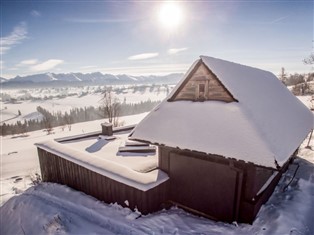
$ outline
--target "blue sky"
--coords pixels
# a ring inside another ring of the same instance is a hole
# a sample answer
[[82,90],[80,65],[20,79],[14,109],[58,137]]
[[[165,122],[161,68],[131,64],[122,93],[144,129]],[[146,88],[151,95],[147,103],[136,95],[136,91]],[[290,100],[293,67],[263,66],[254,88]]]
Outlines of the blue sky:
[[27,1],[1,0],[1,36],[0,53],[1,77],[10,78],[21,75],[51,72],[59,73],[80,72],[85,73],[99,71],[105,73],[138,75],[157,74],[165,74],[175,72],[185,72],[193,62],[201,55],[207,55],[248,65],[271,71],[277,75],[280,71],[281,67],[285,67],[288,73],[302,72],[311,72],[310,66],[303,64],[302,60],[313,51],[313,1],[182,1],[175,2],[182,15],[181,23],[170,29],[161,24],[157,15],[166,1]]

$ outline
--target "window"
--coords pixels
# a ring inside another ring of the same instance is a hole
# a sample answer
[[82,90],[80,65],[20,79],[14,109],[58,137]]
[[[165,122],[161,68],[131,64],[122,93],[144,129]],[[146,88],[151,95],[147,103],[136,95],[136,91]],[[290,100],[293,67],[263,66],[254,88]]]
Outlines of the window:
[[205,84],[199,84],[198,87],[198,95],[197,99],[201,101],[204,101],[205,99]]
[[205,84],[199,84],[199,92],[200,94],[205,92]]

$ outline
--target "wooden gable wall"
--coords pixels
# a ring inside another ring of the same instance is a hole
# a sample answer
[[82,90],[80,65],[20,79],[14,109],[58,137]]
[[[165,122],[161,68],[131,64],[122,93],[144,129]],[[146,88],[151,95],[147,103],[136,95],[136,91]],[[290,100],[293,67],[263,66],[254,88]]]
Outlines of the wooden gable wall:
[[230,102],[236,101],[229,92],[218,79],[206,66],[203,62],[200,62],[194,69],[191,73],[183,83],[169,100],[169,101],[184,100],[198,101],[213,100],[219,101]]

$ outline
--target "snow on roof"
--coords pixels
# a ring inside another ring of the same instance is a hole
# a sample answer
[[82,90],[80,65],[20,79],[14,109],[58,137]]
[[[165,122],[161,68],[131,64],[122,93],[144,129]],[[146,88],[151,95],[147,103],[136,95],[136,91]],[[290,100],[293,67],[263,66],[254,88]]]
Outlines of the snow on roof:
[[110,178],[119,182],[125,184],[143,191],[146,191],[164,182],[169,179],[167,174],[160,170],[155,170],[145,173],[138,172],[126,166],[94,155],[89,153],[83,152],[65,145],[59,143],[51,140],[40,143],[34,144],[39,148],[63,158],[67,160],[77,164],[97,173]]
[[[128,141],[128,136],[131,130],[125,130],[129,127],[124,127],[123,131],[116,131],[122,128],[114,128],[114,136],[108,136],[98,135],[90,136],[87,134],[79,136],[70,137],[66,139],[63,137],[61,144],[70,147],[79,151],[91,154],[93,158],[94,157],[107,160],[118,164],[123,165],[135,171],[142,172],[144,173],[152,170],[157,168],[158,162],[157,152],[141,153],[139,151],[127,152],[119,152],[120,147],[124,147]],[[115,138],[110,140],[109,138]]]
[[[131,135],[131,139],[147,141],[176,148],[192,150],[211,154],[215,154],[264,166],[275,168],[284,164],[307,136],[313,125],[313,115],[272,73],[262,70],[202,55],[191,67],[188,72],[166,99],[138,124]],[[167,102],[181,85],[200,60],[204,63],[211,72],[215,74],[220,81],[228,90],[238,102],[227,103],[219,101],[206,101],[202,102],[184,101]]]

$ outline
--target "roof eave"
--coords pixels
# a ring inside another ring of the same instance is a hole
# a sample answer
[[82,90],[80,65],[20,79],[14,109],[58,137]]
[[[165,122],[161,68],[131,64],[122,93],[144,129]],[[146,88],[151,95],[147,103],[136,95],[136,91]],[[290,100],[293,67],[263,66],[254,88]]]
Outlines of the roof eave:
[[[275,159],[274,160],[274,167],[266,166],[252,162],[245,162],[247,161],[237,159],[233,157],[229,157],[213,153],[208,153],[200,151],[184,148],[176,147],[172,147],[165,144],[155,142],[141,139],[134,137],[136,138],[132,138],[132,133],[131,133],[129,137],[131,137],[130,139],[136,141],[159,146],[165,146],[171,148],[172,148],[183,151],[189,151],[195,153],[203,154],[208,155],[214,155],[218,157],[220,157],[224,159],[238,162],[242,162],[246,164],[251,164],[265,169],[276,170],[276,171],[281,170],[281,168],[284,166],[279,166]],[[290,158],[286,161],[288,162]],[[282,164],[285,165],[286,163]]]

